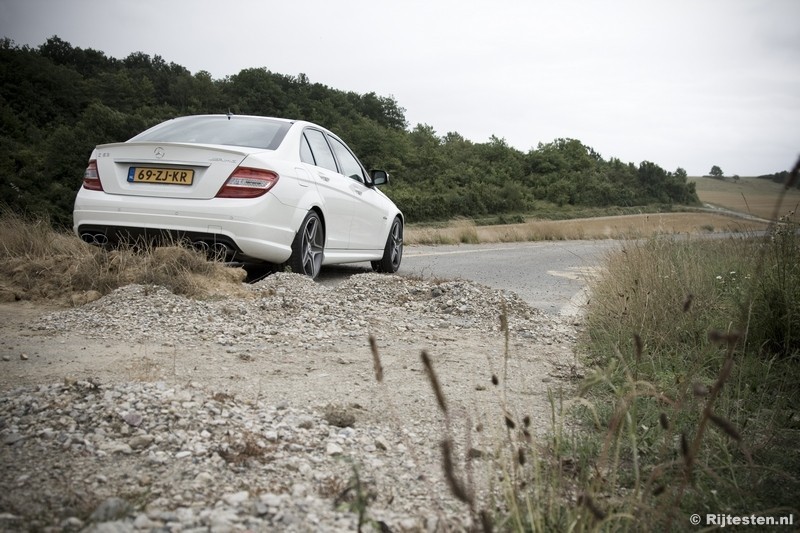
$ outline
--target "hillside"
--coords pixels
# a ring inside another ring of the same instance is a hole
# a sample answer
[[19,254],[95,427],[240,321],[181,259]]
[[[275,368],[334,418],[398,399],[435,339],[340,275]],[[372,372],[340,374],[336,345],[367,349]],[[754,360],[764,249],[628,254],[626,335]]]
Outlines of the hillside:
[[305,119],[328,127],[347,141],[368,167],[387,169],[393,176],[388,192],[412,222],[505,214],[531,214],[543,209],[577,206],[622,207],[656,205],[669,209],[675,205],[698,204],[697,196],[683,169],[668,171],[651,162],[627,163],[613,157],[607,159],[576,139],[555,139],[525,153],[509,146],[504,139],[493,136],[487,143],[475,143],[452,131],[442,136],[425,124],[408,125],[403,107],[392,97],[341,91],[309,80],[306,75],[289,76],[254,67],[222,79],[213,79],[207,71],[194,73],[161,57],[136,52],[123,59],[108,57],[101,51],[77,48],[54,36],[37,48],[19,47],[7,39],[0,40],[0,110],[4,125],[0,140],[0,194],[14,209],[46,215],[57,225],[70,226],[73,200],[92,148],[99,143],[122,141],[161,121],[180,115],[226,112]]
[[800,190],[794,188],[786,191],[781,205],[776,205],[784,189],[783,185],[768,179],[749,177],[741,178],[735,181],[730,179],[723,180],[707,177],[689,178],[695,185],[700,202],[767,219],[773,219],[774,215],[782,216],[791,211],[795,211],[800,203]]

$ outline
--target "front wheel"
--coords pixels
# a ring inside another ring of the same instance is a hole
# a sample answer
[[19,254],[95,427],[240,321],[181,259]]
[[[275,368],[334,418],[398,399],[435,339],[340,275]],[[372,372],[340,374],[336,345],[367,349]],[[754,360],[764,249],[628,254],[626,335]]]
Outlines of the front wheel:
[[395,273],[399,268],[401,263],[403,251],[403,224],[400,218],[396,217],[391,227],[384,250],[383,257],[378,261],[372,261],[371,264],[374,271],[386,273]]
[[298,231],[292,244],[292,253],[286,264],[293,272],[302,274],[314,279],[320,272],[324,255],[324,229],[319,215],[315,211],[310,211],[305,218]]

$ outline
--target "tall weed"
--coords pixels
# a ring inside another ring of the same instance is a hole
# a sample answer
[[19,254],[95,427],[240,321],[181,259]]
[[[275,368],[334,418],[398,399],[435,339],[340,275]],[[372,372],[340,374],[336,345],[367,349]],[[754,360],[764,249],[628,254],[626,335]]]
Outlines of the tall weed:
[[[676,236],[626,241],[623,248],[607,257],[603,275],[595,281],[580,349],[588,368],[577,397],[563,402],[553,399],[553,429],[545,441],[528,441],[524,463],[521,455],[505,454],[500,468],[507,482],[495,510],[493,525],[507,531],[679,531],[700,529],[691,516],[720,515],[793,518],[798,524],[800,485],[800,419],[795,402],[800,395],[800,280],[798,226],[789,212],[763,235],[743,234],[733,238],[689,240]],[[522,441],[509,433],[510,448]]]
[[728,239],[695,240],[661,239],[628,242],[621,251],[608,257],[605,275],[595,283],[582,350],[593,369],[582,387],[581,416],[588,435],[593,435],[601,445],[594,464],[600,475],[586,481],[594,502],[605,502],[604,513],[621,513],[629,518],[609,529],[687,529],[690,514],[727,513],[735,515],[798,513],[797,497],[800,492],[800,457],[796,445],[800,432],[795,402],[800,392],[800,312],[797,226],[788,215],[763,236],[749,235]]
[[177,294],[195,297],[204,297],[215,294],[242,294],[241,283],[246,275],[243,270],[231,268],[209,260],[202,254],[190,248],[178,245],[165,247],[122,247],[110,251],[86,244],[71,233],[54,230],[47,220],[28,218],[5,210],[0,215],[0,291],[4,300],[40,299],[65,300],[85,304],[84,293],[91,292],[100,296],[130,283],[163,285]]

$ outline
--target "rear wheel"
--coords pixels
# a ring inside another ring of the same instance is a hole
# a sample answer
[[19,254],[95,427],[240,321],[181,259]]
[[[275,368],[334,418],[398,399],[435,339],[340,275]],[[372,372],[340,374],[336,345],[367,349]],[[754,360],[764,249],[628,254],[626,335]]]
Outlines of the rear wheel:
[[324,256],[324,229],[319,215],[315,211],[310,211],[305,218],[298,231],[292,244],[292,253],[286,265],[294,272],[308,276],[313,279],[319,274]]
[[401,263],[403,250],[403,224],[400,218],[396,217],[391,227],[384,250],[383,256],[381,260],[371,262],[372,267],[376,272],[393,273],[399,269]]

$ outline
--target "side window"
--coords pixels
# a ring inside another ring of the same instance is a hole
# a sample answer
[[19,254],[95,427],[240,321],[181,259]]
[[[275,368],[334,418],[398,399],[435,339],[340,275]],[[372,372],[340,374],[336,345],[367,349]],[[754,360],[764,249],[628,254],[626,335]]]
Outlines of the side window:
[[300,142],[300,157],[302,162],[307,163],[312,165],[316,165],[308,140],[304,133]]
[[355,157],[343,143],[337,139],[329,136],[330,143],[337,158],[342,168],[341,173],[350,178],[363,183],[365,180],[364,171],[361,165]]
[[316,166],[318,166],[335,172],[339,172],[336,165],[334,158],[322,132],[312,129],[305,129],[304,134],[309,144]]

